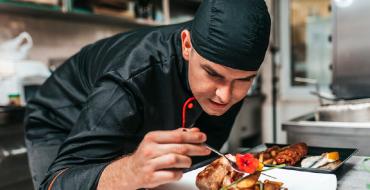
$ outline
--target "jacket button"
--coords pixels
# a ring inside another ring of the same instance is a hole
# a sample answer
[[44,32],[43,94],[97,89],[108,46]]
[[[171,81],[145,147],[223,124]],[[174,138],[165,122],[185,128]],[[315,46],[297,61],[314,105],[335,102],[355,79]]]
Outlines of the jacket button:
[[192,104],[194,103],[190,103],[187,105],[188,109],[192,109],[194,105]]

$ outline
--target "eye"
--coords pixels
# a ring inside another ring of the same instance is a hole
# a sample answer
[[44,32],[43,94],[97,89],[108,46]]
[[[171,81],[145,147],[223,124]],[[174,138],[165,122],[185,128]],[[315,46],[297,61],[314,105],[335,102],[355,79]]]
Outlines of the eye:
[[219,79],[223,79],[223,77],[217,73],[211,70],[205,69],[205,70],[209,76],[213,77],[211,78]]
[[218,77],[220,76],[216,73],[212,71],[206,70],[207,74],[213,77]]

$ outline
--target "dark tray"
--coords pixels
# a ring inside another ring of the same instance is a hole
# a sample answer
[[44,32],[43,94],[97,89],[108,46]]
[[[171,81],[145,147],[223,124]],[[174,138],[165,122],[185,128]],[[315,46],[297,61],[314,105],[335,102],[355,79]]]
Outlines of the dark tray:
[[[321,153],[337,151],[339,153],[340,159],[342,162],[335,168],[333,170],[316,168],[306,168],[300,167],[301,162],[300,161],[294,166],[286,166],[282,168],[286,169],[290,169],[295,170],[312,172],[319,173],[334,173],[352,156],[359,150],[355,148],[344,148],[328,147],[324,147],[308,146],[308,151],[307,156],[317,156],[323,154]],[[254,153],[263,151],[268,148],[276,145],[280,147],[288,146],[288,144],[279,144],[265,143],[265,144],[261,146],[261,145],[251,149],[251,150],[247,152],[252,152]],[[265,165],[268,167],[274,165]]]

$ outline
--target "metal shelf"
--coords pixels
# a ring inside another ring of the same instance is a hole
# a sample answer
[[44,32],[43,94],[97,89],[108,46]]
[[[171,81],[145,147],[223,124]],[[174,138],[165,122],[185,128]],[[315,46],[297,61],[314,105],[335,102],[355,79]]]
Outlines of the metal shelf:
[[30,16],[38,18],[45,18],[58,19],[73,22],[84,22],[105,24],[112,25],[123,25],[135,27],[150,26],[160,25],[163,23],[148,22],[144,20],[143,21],[131,18],[118,17],[103,15],[99,15],[91,13],[75,12],[74,11],[70,12],[63,12],[61,7],[53,6],[40,6],[36,5],[32,6],[27,5],[23,5],[20,3],[16,3],[18,4],[0,2],[0,13],[8,13],[13,14]]

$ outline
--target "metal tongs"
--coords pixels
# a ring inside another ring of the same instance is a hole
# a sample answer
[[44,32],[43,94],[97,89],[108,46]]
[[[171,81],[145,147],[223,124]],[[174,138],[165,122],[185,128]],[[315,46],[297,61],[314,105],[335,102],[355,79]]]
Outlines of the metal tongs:
[[236,162],[230,159],[225,155],[221,153],[212,147],[205,143],[202,143],[202,145],[206,147],[213,152],[220,156],[225,158],[229,163],[232,169],[237,172],[242,173],[249,175],[251,174],[245,172],[245,171],[240,170],[238,166],[237,167]]
[[[251,174],[241,170],[239,168],[236,164],[236,162],[230,159],[225,155],[218,151],[212,147],[205,143],[202,143],[202,145],[206,147],[213,152],[220,156],[225,158],[229,163],[232,169],[237,172],[245,174],[245,176],[251,175]],[[277,178],[263,173],[261,171],[261,174],[267,176],[271,178],[275,179]]]

